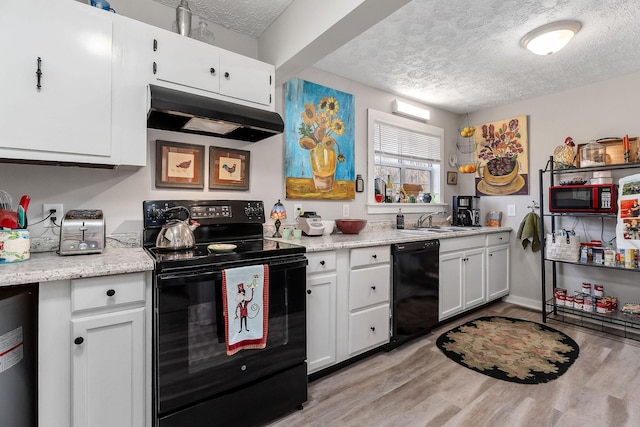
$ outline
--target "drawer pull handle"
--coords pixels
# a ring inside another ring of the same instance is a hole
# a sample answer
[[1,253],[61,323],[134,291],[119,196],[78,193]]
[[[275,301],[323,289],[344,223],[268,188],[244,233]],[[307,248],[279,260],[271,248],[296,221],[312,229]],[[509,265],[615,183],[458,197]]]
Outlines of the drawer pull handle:
[[84,338],[80,337],[77,337],[76,339],[75,337],[74,344],[79,345],[83,343],[84,342]]
[[373,254],[372,257],[373,259],[377,259],[377,255],[375,254]]
[[371,331],[375,332],[375,328],[376,327],[372,326],[370,327]]
[[210,69],[210,73],[211,75],[215,75],[216,70],[214,69],[216,68],[211,67]]
[[503,238],[501,237],[499,237],[498,240],[503,240]]
[[320,265],[323,266],[325,265],[325,261],[323,259],[321,262],[320,260]]
[[230,78],[230,76],[229,72],[225,72],[224,75],[225,78],[228,79]]
[[114,289],[109,289],[108,291],[107,289],[106,295],[110,297],[114,296],[116,292],[115,291]]
[[372,285],[371,288],[374,292],[376,290],[376,286],[374,285]]
[[308,293],[306,294],[311,294],[312,293],[312,289],[311,291],[310,289],[306,291]]

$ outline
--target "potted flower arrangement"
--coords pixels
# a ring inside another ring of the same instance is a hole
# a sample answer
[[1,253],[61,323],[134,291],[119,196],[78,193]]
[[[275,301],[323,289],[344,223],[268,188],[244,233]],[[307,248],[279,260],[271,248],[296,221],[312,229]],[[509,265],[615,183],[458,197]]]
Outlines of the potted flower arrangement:
[[341,136],[345,132],[344,122],[338,115],[340,108],[337,100],[332,97],[323,97],[317,105],[307,103],[302,114],[302,122],[299,128],[299,145],[304,149],[309,150],[312,172],[315,188],[322,192],[327,192],[332,190],[337,163],[343,163],[345,158],[334,136]]

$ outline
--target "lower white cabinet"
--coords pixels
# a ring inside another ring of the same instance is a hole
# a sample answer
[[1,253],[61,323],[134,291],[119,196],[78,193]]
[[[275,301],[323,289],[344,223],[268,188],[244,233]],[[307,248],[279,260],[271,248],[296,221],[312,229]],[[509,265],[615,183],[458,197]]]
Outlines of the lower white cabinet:
[[348,346],[348,355],[353,356],[389,342],[390,334],[390,284],[391,280],[390,259],[390,246],[377,246],[375,247],[358,248],[350,250],[350,266],[348,304],[349,309]]
[[509,280],[510,274],[510,247],[509,243],[510,239],[510,232],[500,232],[502,233],[491,234],[487,236],[487,279],[488,299],[489,301],[500,298],[508,294],[510,290],[510,284]]
[[144,388],[144,351],[145,347],[144,306],[133,309],[72,319],[72,334],[74,341],[72,360],[72,426],[104,427],[119,426],[143,426],[145,421]]
[[151,330],[150,326],[151,280],[148,272],[125,274],[49,282],[39,285],[39,427],[105,427],[109,426],[130,427],[151,426]]
[[486,302],[487,301],[485,247],[486,243],[484,234],[461,238],[441,239],[440,255],[439,300],[439,317],[440,321]]
[[337,288],[336,265],[336,253],[332,251],[307,254],[308,261],[307,274],[307,363],[308,373],[312,373],[336,363],[336,292]]

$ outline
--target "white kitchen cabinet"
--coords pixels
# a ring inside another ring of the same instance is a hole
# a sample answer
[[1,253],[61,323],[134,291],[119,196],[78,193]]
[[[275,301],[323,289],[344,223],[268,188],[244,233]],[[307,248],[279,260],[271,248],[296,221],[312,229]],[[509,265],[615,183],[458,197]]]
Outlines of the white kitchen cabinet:
[[308,264],[307,271],[307,351],[308,373],[312,373],[336,363],[336,291],[337,287],[336,268],[336,254],[333,250],[328,252],[307,253]]
[[[144,26],[136,25],[136,21],[77,2],[62,0],[41,1],[25,0],[14,3],[1,2],[0,7],[0,24],[7,34],[20,34],[20,44],[13,37],[1,37],[0,50],[3,54],[3,73],[0,82],[0,114],[4,119],[0,139],[0,158],[60,164],[83,164],[113,166],[146,166],[146,87],[148,80],[144,75],[142,66],[148,67],[148,60],[143,59],[136,44],[144,42]],[[29,22],[29,30],[25,31],[25,22]],[[41,73],[38,86],[38,68]]]
[[348,303],[349,312],[348,343],[348,356],[354,356],[389,342],[390,334],[390,285],[391,281],[390,258],[390,246],[377,246],[353,249],[350,252],[350,265]]
[[486,284],[485,235],[477,235],[461,238],[444,239],[440,241],[439,316],[440,321],[486,302],[487,298]]
[[154,31],[153,52],[153,67],[156,83],[170,88],[184,90],[218,99],[228,100],[241,104],[274,111],[274,82],[275,66],[231,52],[213,46],[175,33],[158,29]]
[[149,273],[136,273],[49,282],[39,286],[39,426],[44,427],[151,426],[151,361],[150,322],[151,282]]
[[486,251],[487,259],[487,299],[490,301],[500,298],[508,294],[510,290],[510,284],[509,280],[510,272],[510,249],[509,242],[510,232],[501,232],[487,235],[487,247]]
[[[108,13],[70,1],[54,1],[22,0],[17,2],[2,2],[0,9],[0,24],[4,35],[0,39],[0,50],[2,54],[2,78],[0,82],[0,115],[3,119],[0,156],[5,157],[4,149],[10,149],[109,157],[111,152],[111,102],[112,24]],[[38,68],[42,72],[39,80],[37,75]]]

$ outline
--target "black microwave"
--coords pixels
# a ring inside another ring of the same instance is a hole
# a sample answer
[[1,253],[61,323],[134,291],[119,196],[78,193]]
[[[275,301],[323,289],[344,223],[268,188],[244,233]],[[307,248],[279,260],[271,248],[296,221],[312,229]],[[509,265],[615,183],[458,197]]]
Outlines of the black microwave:
[[588,184],[586,185],[569,185],[553,186],[549,187],[549,212],[568,213],[576,212],[591,213],[617,213],[616,184]]

